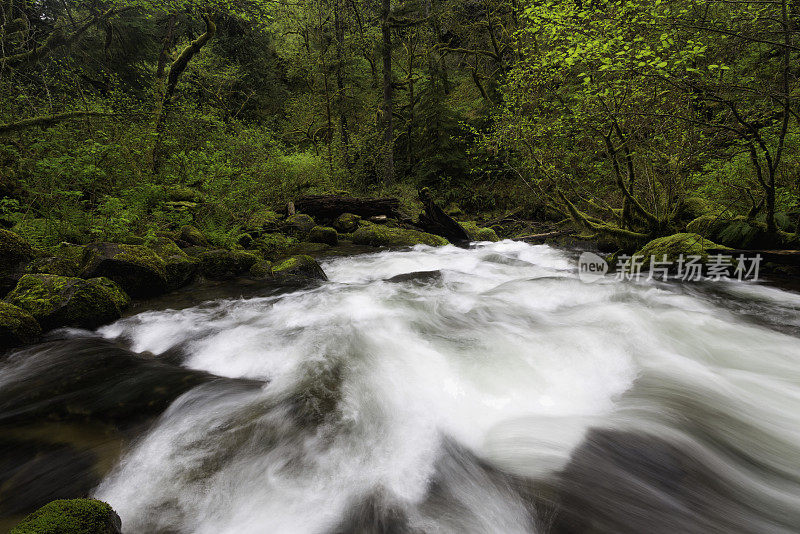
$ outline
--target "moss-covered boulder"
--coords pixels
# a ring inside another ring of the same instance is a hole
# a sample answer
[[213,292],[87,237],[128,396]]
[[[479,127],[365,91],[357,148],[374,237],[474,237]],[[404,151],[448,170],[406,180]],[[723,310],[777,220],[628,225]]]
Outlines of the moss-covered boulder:
[[262,260],[257,262],[250,267],[249,272],[250,276],[257,279],[273,279],[272,267],[273,263],[267,260]]
[[4,295],[14,287],[24,271],[25,264],[35,257],[34,251],[30,244],[17,234],[4,229],[0,229],[0,296]]
[[332,246],[336,246],[338,243],[338,234],[336,230],[331,227],[316,226],[311,229],[306,239],[308,242],[315,243],[323,243]]
[[302,242],[291,248],[290,253],[292,255],[308,255],[314,257],[316,257],[327,252],[332,248],[330,245],[323,243]]
[[473,221],[459,223],[469,236],[471,241],[485,241],[496,242],[500,240],[500,239],[496,233],[492,228],[481,227]]
[[247,272],[260,259],[255,255],[244,251],[228,250],[214,250],[202,253],[198,257],[199,261],[200,273],[206,278],[212,280],[224,280],[232,278]]
[[282,225],[282,231],[286,234],[296,238],[300,240],[304,240],[315,226],[315,222],[311,216],[304,214],[296,214],[287,218]]
[[190,245],[204,247],[209,245],[208,239],[206,237],[201,231],[194,226],[190,225],[185,225],[180,228],[178,239]]
[[167,289],[176,289],[185,286],[193,281],[199,269],[199,260],[190,256],[173,241],[167,238],[159,237],[149,244],[150,248],[163,260],[167,279]]
[[22,277],[16,287],[6,298],[7,302],[23,309],[31,315],[46,329],[68,326],[87,328],[93,328],[120,318],[123,309],[129,304],[129,298],[119,286],[107,278],[96,278],[85,280],[79,278],[42,274],[27,274]]
[[109,243],[96,243],[84,247],[83,267],[81,276],[85,278],[106,277],[116,282],[130,295],[136,297],[145,297],[161,294],[169,288],[169,284],[165,261],[153,250],[147,246]]
[[340,233],[351,233],[356,231],[361,224],[362,218],[357,215],[349,213],[342,213],[333,223],[333,228]]
[[301,284],[313,281],[322,281],[327,280],[327,276],[321,267],[311,256],[303,255],[288,258],[273,266],[272,271],[276,281],[283,284]]
[[265,209],[254,213],[247,218],[243,227],[244,231],[255,237],[259,237],[262,233],[275,232],[280,229],[282,219],[281,215],[271,210]]
[[0,349],[11,347],[33,342],[41,333],[41,328],[35,318],[26,311],[16,306],[6,302],[0,301]]
[[449,243],[445,238],[431,234],[419,231],[399,228],[393,228],[382,225],[368,224],[355,231],[352,235],[352,241],[356,244],[377,247],[403,247],[421,244],[433,246],[443,246]]
[[31,261],[25,268],[25,272],[31,274],[52,274],[62,276],[74,277],[79,275],[81,271],[80,263],[72,259],[58,256],[49,256],[38,258]]
[[299,241],[293,237],[288,236],[280,233],[265,233],[252,242],[251,248],[256,249],[262,253],[265,257],[274,259],[288,254],[298,245]]
[[707,239],[698,234],[690,233],[680,233],[669,236],[655,239],[649,242],[634,254],[644,258],[646,267],[650,258],[655,257],[656,261],[661,261],[665,254],[667,257],[667,261],[673,262],[679,259],[682,254],[684,258],[691,256],[699,256],[703,262],[708,261],[708,249],[722,249],[726,248]]
[[53,501],[27,516],[24,520],[11,530],[9,534],[121,534],[121,519],[109,504],[95,499],[62,499]]

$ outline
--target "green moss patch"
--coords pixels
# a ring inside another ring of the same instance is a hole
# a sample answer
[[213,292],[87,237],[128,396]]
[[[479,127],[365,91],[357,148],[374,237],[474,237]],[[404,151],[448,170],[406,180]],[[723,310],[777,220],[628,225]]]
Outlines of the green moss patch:
[[119,517],[109,504],[95,499],[75,499],[67,500],[54,500],[28,516],[19,524],[11,530],[10,534],[117,534],[121,532],[121,521]]
[[372,224],[368,224],[355,231],[352,235],[352,239],[355,244],[377,247],[400,247],[413,246],[419,244],[423,244],[433,246],[443,246],[449,243],[445,238],[424,232],[399,228],[390,228],[382,225]]

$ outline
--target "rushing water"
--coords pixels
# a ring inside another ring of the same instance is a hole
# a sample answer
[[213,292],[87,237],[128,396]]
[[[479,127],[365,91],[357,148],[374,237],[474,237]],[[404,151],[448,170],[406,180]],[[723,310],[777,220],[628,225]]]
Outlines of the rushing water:
[[136,441],[93,493],[117,509],[128,533],[499,533],[665,533],[800,532],[800,295],[752,283],[677,284],[616,282],[611,278],[592,284],[579,282],[571,255],[549,247],[503,242],[464,249],[427,247],[334,259],[322,265],[331,280],[319,287],[266,297],[215,300],[189,309],[145,312],[100,329],[103,338],[222,377],[188,390]]

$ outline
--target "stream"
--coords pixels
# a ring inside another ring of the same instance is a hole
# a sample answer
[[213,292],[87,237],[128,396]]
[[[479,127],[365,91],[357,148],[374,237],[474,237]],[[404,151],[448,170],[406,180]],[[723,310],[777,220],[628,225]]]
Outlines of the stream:
[[[165,401],[163,413],[128,430],[129,439],[92,484],[91,495],[110,503],[122,519],[124,532],[153,534],[538,533],[800,533],[800,293],[752,282],[618,282],[611,275],[592,284],[579,281],[573,252],[508,241],[476,245],[469,249],[424,247],[328,259],[321,264],[330,281],[292,292],[218,298],[183,308],[144,311],[92,332],[70,331],[63,340],[25,349],[0,362],[0,423],[12,410],[1,394],[12,385],[37,380],[46,366],[67,368],[80,346],[92,354],[119,351],[119,358],[147,359],[148,368],[196,372],[179,397]],[[136,392],[136,381],[127,381],[114,396]],[[111,394],[94,385],[93,397]],[[21,414],[32,402],[12,408]]]

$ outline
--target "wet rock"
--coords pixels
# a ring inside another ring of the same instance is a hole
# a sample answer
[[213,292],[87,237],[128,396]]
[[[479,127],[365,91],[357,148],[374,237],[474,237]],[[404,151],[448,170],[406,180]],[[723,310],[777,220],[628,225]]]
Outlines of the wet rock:
[[425,283],[433,281],[440,280],[442,276],[441,270],[433,270],[431,271],[420,271],[408,273],[405,273],[386,279],[387,282],[397,283],[406,282],[414,282]]
[[85,328],[94,328],[119,318],[123,309],[129,304],[129,298],[114,282],[106,278],[96,278],[85,280],[79,278],[40,274],[27,274],[21,278],[17,286],[6,298],[7,302],[23,309],[36,319],[44,329],[71,326]]
[[431,234],[414,230],[398,228],[392,228],[382,225],[368,224],[355,231],[352,235],[352,240],[354,244],[378,247],[400,247],[411,246],[419,244],[424,244],[432,246],[443,246],[449,243],[445,238]]
[[146,246],[108,243],[97,243],[86,246],[84,250],[82,278],[107,277],[119,284],[125,292],[135,297],[144,297],[157,295],[166,291],[170,286],[165,262],[156,252]]
[[213,379],[208,374],[175,366],[163,361],[144,357],[101,338],[77,338],[35,345],[12,354],[0,364],[0,372],[10,379],[0,391],[0,425],[5,425],[43,421],[66,421],[111,424],[124,428],[159,415],[175,398],[195,386]]
[[266,258],[274,259],[289,254],[299,243],[297,239],[278,233],[267,233],[262,235],[252,243],[252,248],[256,249],[262,253]]
[[358,229],[361,223],[361,217],[357,215],[349,213],[344,213],[337,217],[333,224],[333,228],[339,232],[344,233],[351,233]]
[[162,237],[155,240],[150,246],[158,255],[163,261],[167,279],[167,289],[176,289],[187,285],[193,281],[199,269],[200,261],[190,256],[174,242],[167,238]]
[[11,530],[10,534],[121,534],[121,519],[108,503],[93,499],[72,499],[70,500],[57,500],[47,504],[27,517],[19,524]]
[[202,253],[198,256],[200,263],[200,271],[203,276],[212,280],[223,280],[232,278],[247,272],[254,264],[258,262],[259,258],[253,254],[241,251],[219,250],[215,250]]
[[311,229],[306,239],[309,242],[326,244],[332,246],[336,246],[338,243],[338,232],[333,228],[320,226],[316,226]]
[[6,302],[0,301],[0,350],[10,347],[16,346],[33,342],[41,333],[41,327],[33,316],[26,311],[16,306]]
[[327,276],[319,265],[312,257],[305,255],[291,257],[273,266],[272,271],[277,282],[284,284],[300,284],[318,280],[327,280]]

